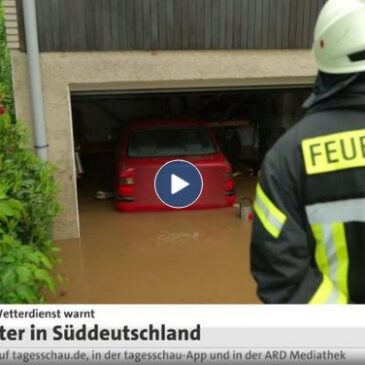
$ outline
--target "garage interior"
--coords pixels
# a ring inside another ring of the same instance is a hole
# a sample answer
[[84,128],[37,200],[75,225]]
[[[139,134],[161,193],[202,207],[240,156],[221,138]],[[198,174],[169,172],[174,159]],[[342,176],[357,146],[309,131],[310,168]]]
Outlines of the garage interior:
[[60,243],[64,260],[60,270],[67,273],[68,284],[50,301],[57,303],[229,303],[258,303],[255,285],[249,271],[249,246],[251,223],[241,219],[239,207],[212,210],[136,213],[120,213],[116,211],[110,199],[116,146],[124,128],[135,120],[152,119],[169,119],[202,120],[211,127],[221,149],[232,164],[238,203],[245,198],[253,199],[257,173],[264,155],[276,140],[302,116],[300,106],[311,91],[306,87],[286,88],[281,87],[237,90],[203,90],[139,92],[84,92],[71,94],[74,138],[81,234],[81,238],[73,241],[73,245]]

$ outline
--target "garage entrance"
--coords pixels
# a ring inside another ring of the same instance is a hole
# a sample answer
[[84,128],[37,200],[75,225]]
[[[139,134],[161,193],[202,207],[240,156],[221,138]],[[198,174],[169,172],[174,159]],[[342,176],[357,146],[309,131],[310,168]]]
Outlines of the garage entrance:
[[78,254],[75,254],[75,246],[63,250],[68,262],[67,273],[72,273],[73,280],[63,298],[55,298],[55,302],[126,303],[258,303],[254,283],[249,271],[249,242],[251,231],[251,224],[239,218],[239,208],[232,208],[195,211],[120,213],[115,210],[111,201],[113,172],[115,163],[115,152],[119,138],[129,123],[147,119],[170,119],[199,120],[210,125],[221,149],[232,164],[238,202],[243,198],[253,198],[257,173],[263,156],[281,134],[300,118],[300,106],[310,91],[304,88],[232,90],[208,90],[124,93],[81,93],[72,95],[72,107],[75,144],[78,148],[78,189],[81,235]]
[[[115,155],[115,149],[123,132],[129,124],[142,120],[179,119],[204,121],[211,127],[221,149],[234,167],[235,172],[241,172],[242,169],[255,171],[259,168],[260,163],[266,152],[287,128],[293,125],[301,116],[300,106],[310,92],[307,88],[271,89],[201,91],[167,92],[101,93],[85,92],[72,95],[72,109],[74,136],[74,142],[78,152],[78,191],[81,205],[85,194],[89,195],[94,191],[94,195],[99,191],[110,193]],[[99,193],[98,198],[109,197]]]

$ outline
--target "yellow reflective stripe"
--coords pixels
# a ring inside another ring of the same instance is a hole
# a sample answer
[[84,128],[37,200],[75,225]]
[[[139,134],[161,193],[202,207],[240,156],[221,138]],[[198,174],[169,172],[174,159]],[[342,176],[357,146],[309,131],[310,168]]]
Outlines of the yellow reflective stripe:
[[332,292],[333,286],[333,285],[326,275],[324,275],[323,278],[322,282],[318,289],[310,301],[309,304],[326,304],[328,299]]
[[344,294],[335,287],[329,278],[325,275],[323,275],[322,283],[321,284],[311,299],[309,304],[347,304],[348,302],[346,295]]
[[262,224],[265,228],[273,237],[278,238],[280,234],[280,230],[272,224],[270,222],[266,215],[257,203],[255,200],[254,205],[254,209]]
[[338,286],[343,293],[347,296],[349,292],[348,287],[348,276],[349,262],[349,258],[345,233],[345,228],[343,223],[335,223],[332,225],[333,233],[334,243],[336,247],[337,258],[339,263],[338,267],[337,276],[337,280]]
[[254,209],[262,224],[265,228],[274,238],[278,238],[285,223],[287,218],[272,202],[264,192],[259,184],[257,186],[255,203],[254,204]]
[[312,300],[316,303],[331,304],[347,304],[349,295],[348,284],[348,278],[349,260],[344,223],[340,222],[329,224],[315,224],[311,226],[316,241],[315,256],[315,261],[324,278],[322,284],[315,295]]
[[302,148],[306,171],[308,175],[318,174],[347,169],[363,167],[365,166],[365,156],[364,152],[365,148],[365,129],[359,129],[361,130],[349,131],[307,139],[302,141]]
[[343,294],[345,293],[340,292],[340,295],[338,299],[336,304],[348,304],[349,302],[348,295]]
[[311,226],[316,242],[315,254],[315,258],[317,265],[319,269],[324,275],[328,276],[330,271],[328,261],[324,239],[323,233],[322,226],[318,224],[316,224]]
[[256,195],[265,205],[273,216],[282,224],[284,224],[286,220],[286,218],[285,214],[280,211],[269,198],[262,189],[259,183],[257,186]]

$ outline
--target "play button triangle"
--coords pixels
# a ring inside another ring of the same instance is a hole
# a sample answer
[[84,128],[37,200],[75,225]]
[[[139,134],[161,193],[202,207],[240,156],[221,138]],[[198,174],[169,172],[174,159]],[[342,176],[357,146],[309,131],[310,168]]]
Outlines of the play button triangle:
[[171,195],[173,195],[179,192],[189,186],[191,184],[174,174],[171,174]]

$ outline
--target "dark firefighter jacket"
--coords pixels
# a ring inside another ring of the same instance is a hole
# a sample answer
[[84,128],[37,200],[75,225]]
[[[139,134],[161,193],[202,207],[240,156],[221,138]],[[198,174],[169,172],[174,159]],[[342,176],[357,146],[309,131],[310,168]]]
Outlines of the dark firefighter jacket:
[[314,104],[304,119],[291,129],[277,142],[265,158],[257,187],[254,209],[255,214],[251,247],[251,267],[253,275],[257,282],[259,297],[266,303],[300,303],[325,304],[365,303],[365,82],[357,82],[338,94]]

